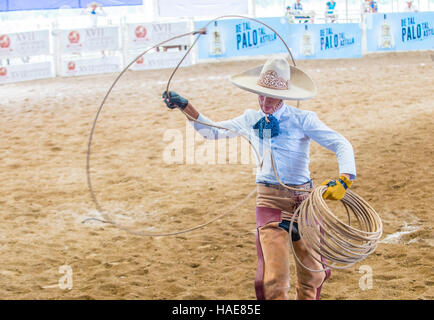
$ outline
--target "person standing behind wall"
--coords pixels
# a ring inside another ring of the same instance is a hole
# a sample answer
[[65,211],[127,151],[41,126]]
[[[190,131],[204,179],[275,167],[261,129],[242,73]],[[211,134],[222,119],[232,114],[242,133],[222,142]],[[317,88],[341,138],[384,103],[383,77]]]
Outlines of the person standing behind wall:
[[295,15],[299,21],[300,24],[303,20],[303,23],[307,23],[310,21],[308,20],[313,20],[314,12],[304,12],[302,2],[301,4],[301,0],[297,0],[293,5],[292,10],[293,15]]
[[418,10],[416,6],[413,1],[414,0],[408,0],[410,1],[406,1],[406,4],[404,8],[404,12],[418,12]]
[[298,11],[300,14],[303,10],[303,7],[301,3],[301,0],[297,0],[295,4],[294,2],[293,9],[294,11]]
[[336,15],[334,12],[336,6],[336,2],[333,0],[331,0],[326,3],[325,20],[326,23],[330,22],[333,23],[336,21]]
[[361,6],[361,9],[362,19],[364,15],[368,13],[374,13],[378,12],[378,7],[377,2],[376,2],[372,0],[364,0],[364,1]]
[[287,19],[289,23],[294,23],[294,15],[292,11],[290,6],[287,6],[285,14],[285,16]]
[[361,9],[362,17],[365,14],[370,12],[370,0],[365,0],[362,2]]
[[371,12],[370,5],[370,0],[364,0],[361,5],[361,21],[364,21],[365,15],[370,13]]
[[[82,14],[86,14],[89,15],[90,21],[90,27],[93,28],[97,28],[98,26],[98,16],[101,16],[106,17],[107,13],[103,10],[102,5],[96,2],[91,2],[93,3],[88,4],[87,8],[82,10]],[[102,50],[101,53],[102,57],[103,57],[107,56],[104,50]]]
[[96,2],[91,2],[87,7],[87,8],[82,10],[82,14],[87,15],[89,15],[90,21],[90,27],[95,28],[98,26],[98,16],[107,16],[107,13],[103,10],[102,5]]
[[370,10],[370,13],[377,13],[378,11],[378,6],[376,1],[370,0],[369,6]]

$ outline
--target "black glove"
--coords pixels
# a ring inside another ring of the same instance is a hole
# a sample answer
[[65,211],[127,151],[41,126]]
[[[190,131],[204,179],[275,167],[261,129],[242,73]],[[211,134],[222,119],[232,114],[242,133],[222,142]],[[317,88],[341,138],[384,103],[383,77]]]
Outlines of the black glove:
[[188,103],[188,100],[182,97],[175,92],[171,91],[169,91],[169,96],[167,95],[167,91],[166,91],[162,94],[162,99],[163,97],[164,101],[168,108],[173,109],[177,107],[183,110],[187,107]]

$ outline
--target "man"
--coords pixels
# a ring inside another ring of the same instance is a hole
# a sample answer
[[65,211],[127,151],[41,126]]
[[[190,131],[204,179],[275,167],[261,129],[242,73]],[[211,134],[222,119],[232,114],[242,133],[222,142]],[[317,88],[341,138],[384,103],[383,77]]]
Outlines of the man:
[[285,16],[287,16],[291,15],[291,8],[292,7],[288,6],[286,8]]
[[417,8],[414,3],[413,0],[408,0],[410,1],[406,1],[406,6],[405,4],[404,12],[416,12],[418,11]]
[[336,6],[336,2],[333,0],[331,0],[326,3],[326,7],[325,16],[326,23],[330,20],[331,23],[334,23],[336,19],[336,16],[334,12]]
[[371,13],[371,0],[364,0],[361,5],[361,21],[364,21],[365,19],[365,15]]
[[304,11],[303,10],[303,7],[301,3],[301,0],[297,0],[296,3],[293,4],[293,10],[300,12]]
[[98,26],[98,16],[103,16],[103,17],[107,16],[107,14],[103,9],[102,5],[96,2],[91,2],[93,3],[88,4],[85,10],[84,8],[81,13],[84,14],[89,15],[90,21],[90,27],[95,28]]
[[314,12],[304,12],[303,10],[303,6],[301,2],[301,0],[297,0],[293,5],[293,11],[292,11],[295,16],[295,17],[299,22],[300,24],[303,20],[303,23],[308,23],[311,18],[312,20],[314,16]]
[[287,6],[285,14],[285,16],[287,19],[289,23],[294,23],[294,15],[292,11],[290,6]]
[[[242,115],[230,120],[215,123],[197,111],[189,101],[173,92],[163,94],[164,101],[169,108],[179,108],[192,118],[201,122],[230,129],[230,131],[207,126],[194,121],[194,128],[207,139],[231,137],[243,134],[248,136],[252,144],[263,158],[263,165],[258,167],[256,176],[257,190],[256,216],[257,220],[257,242],[258,264],[255,282],[257,299],[288,299],[290,265],[289,222],[294,212],[301,202],[309,196],[307,192],[290,190],[280,185],[273,171],[275,167],[279,179],[286,185],[307,190],[313,187],[308,166],[309,162],[309,144],[312,139],[337,154],[340,176],[336,181],[325,181],[328,187],[322,197],[337,200],[344,198],[346,188],[350,187],[356,176],[355,164],[352,146],[343,136],[329,128],[313,112],[301,110],[286,104],[282,100],[303,100],[312,98],[316,93],[316,88],[311,79],[303,72],[297,68],[290,66],[286,59],[271,57],[265,64],[231,78],[231,82],[240,88],[258,95],[259,110],[246,110]],[[322,285],[331,272],[311,272],[296,263],[297,274],[296,299],[319,299]],[[313,256],[304,242],[299,238],[297,222],[291,233],[295,253],[302,263],[309,268],[317,270],[322,269],[324,260],[318,255]]]
[[378,11],[378,6],[376,1],[370,0],[369,7],[370,11],[368,12],[373,13],[377,13]]

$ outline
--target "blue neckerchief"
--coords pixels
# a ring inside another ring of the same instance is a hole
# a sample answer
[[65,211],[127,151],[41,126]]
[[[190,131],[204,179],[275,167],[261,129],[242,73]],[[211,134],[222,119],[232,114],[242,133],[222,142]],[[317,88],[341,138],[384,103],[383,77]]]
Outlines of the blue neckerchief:
[[259,137],[261,139],[266,138],[270,138],[270,132],[271,134],[271,138],[276,136],[279,135],[280,131],[279,123],[277,119],[272,115],[268,115],[268,118],[269,122],[266,121],[265,116],[260,119],[253,127],[254,130],[255,128],[255,132]]

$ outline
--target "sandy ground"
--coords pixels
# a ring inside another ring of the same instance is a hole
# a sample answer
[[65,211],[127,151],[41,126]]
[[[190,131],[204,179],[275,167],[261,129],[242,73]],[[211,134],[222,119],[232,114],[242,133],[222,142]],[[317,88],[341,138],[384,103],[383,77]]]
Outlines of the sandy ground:
[[[82,223],[87,217],[100,217],[89,193],[86,175],[86,156],[89,134],[98,106],[116,74],[65,79],[60,78],[0,86],[0,299],[255,299],[253,284],[256,266],[254,197],[227,216],[202,229],[172,237],[143,237],[94,220]],[[302,103],[301,108],[315,111],[324,122],[347,137],[354,146],[359,177],[353,188],[377,210],[384,224],[384,236],[375,253],[351,268],[334,272],[323,288],[322,299],[433,299],[434,295],[432,194],[434,114],[434,64],[431,51],[411,53],[369,55],[361,59],[325,61],[299,61],[298,65],[312,76],[320,91],[314,100]],[[145,232],[172,232],[200,224],[228,211],[254,189],[253,164],[231,163],[222,164],[166,163],[164,153],[171,141],[170,134],[179,132],[184,159],[191,150],[187,145],[185,118],[179,111],[168,111],[159,98],[171,71],[128,72],[113,92],[102,112],[95,131],[91,160],[92,181],[100,204],[116,222],[133,230]],[[256,97],[231,85],[228,76],[260,64],[263,59],[198,65],[181,69],[174,79],[172,89],[186,96],[205,115],[215,120],[223,120],[239,115],[247,108],[258,109]],[[326,178],[336,178],[337,164],[334,154],[312,142],[311,153],[311,175],[317,184]],[[72,290],[58,288],[65,274],[59,273],[59,267],[67,265],[72,272]],[[372,288],[360,289],[359,281],[367,267],[372,269]],[[205,145],[199,137],[195,144],[197,160]],[[294,292],[295,272],[292,264],[291,296]]]

